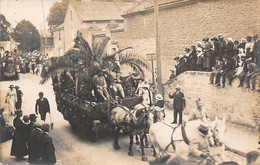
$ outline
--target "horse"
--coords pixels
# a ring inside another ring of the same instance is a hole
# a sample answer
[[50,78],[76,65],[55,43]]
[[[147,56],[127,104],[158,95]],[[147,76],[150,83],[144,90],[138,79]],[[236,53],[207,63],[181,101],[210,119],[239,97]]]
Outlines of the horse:
[[[169,156],[170,154],[177,155],[185,155],[186,158],[188,158],[189,152],[189,139],[192,139],[196,137],[199,133],[198,129],[199,127],[203,122],[200,120],[192,120],[194,121],[189,121],[181,125],[175,126],[162,122],[158,122],[151,125],[149,132],[150,139],[153,145],[154,149],[154,157],[159,158],[165,153]],[[223,140],[224,134],[226,130],[225,121],[225,119],[220,120],[216,118],[215,120],[209,123],[210,127],[209,132],[209,144],[214,145],[222,145],[221,147],[221,151],[223,151]],[[219,156],[219,161],[223,161],[222,158],[218,152],[216,155]]]
[[118,143],[118,139],[119,131],[122,130],[127,133],[128,133],[130,138],[130,142],[128,150],[128,154],[129,156],[133,156],[134,154],[132,150],[133,140],[133,136],[135,135],[139,135],[140,137],[141,145],[142,153],[141,151],[142,160],[146,162],[147,159],[144,152],[144,145],[143,140],[145,135],[153,122],[153,116],[154,118],[153,112],[145,108],[130,110],[129,108],[122,106],[118,106],[111,110],[111,117],[110,115],[112,125],[115,127],[114,132],[114,142],[113,147],[116,149],[121,149],[121,148]]
[[[153,123],[159,122],[163,121],[166,115],[165,114],[164,108],[161,108],[157,106],[153,106],[149,107],[148,105],[144,104],[138,104],[133,108],[136,109],[140,109],[149,108],[149,110],[151,110],[154,116],[153,119]],[[146,146],[150,146],[148,144],[148,140],[147,135],[146,133],[144,136],[146,142]],[[136,144],[138,145],[140,144],[139,139],[137,134],[136,136]]]

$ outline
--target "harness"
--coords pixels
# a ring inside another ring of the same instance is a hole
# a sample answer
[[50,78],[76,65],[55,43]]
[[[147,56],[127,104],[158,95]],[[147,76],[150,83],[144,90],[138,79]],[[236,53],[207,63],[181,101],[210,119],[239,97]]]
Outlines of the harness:
[[[174,144],[175,141],[183,141],[188,145],[189,145],[189,141],[188,139],[185,131],[186,123],[181,124],[183,125],[178,125],[177,127],[171,127],[173,126],[166,124],[165,122],[161,122],[164,124],[169,127],[173,129],[171,136],[171,141],[166,147],[166,148],[162,151],[166,153],[166,152],[171,145],[175,152],[176,150],[176,148]],[[173,135],[176,129],[180,127],[181,126],[181,129],[183,140],[173,140]]]
[[130,117],[134,115],[128,111],[127,112],[129,113],[125,114],[123,121],[124,126],[126,131],[128,132],[127,125],[131,125],[134,126],[132,125],[139,127],[139,129],[141,129],[145,131],[148,130],[146,128],[141,125],[144,123],[145,119],[142,120],[140,124],[135,124],[132,118],[131,119],[129,123],[128,121],[127,123],[126,118],[129,114]]

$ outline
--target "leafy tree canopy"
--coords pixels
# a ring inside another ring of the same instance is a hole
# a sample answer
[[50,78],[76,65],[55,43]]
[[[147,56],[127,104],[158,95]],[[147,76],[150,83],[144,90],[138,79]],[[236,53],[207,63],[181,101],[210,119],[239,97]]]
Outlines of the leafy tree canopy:
[[48,17],[47,18],[48,24],[50,27],[51,28],[55,27],[63,23],[65,16],[67,7],[69,0],[63,0],[62,2],[58,2],[54,3],[52,7],[50,8]]
[[0,14],[0,41],[8,41],[10,39],[9,36],[10,35],[8,29],[10,28],[11,24],[8,22],[3,14]]
[[39,50],[41,45],[41,38],[39,33],[35,26],[29,21],[25,20],[21,20],[16,26],[13,33],[12,34],[13,39],[17,42],[20,43],[19,48],[21,50],[24,52],[27,52],[35,50]]

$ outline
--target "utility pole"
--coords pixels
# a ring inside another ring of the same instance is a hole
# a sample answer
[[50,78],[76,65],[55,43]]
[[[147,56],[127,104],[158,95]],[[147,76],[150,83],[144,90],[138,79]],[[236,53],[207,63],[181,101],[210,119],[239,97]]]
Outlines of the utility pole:
[[164,96],[164,93],[162,85],[161,67],[160,50],[160,43],[159,26],[159,18],[158,20],[159,12],[159,6],[158,1],[160,0],[154,0],[154,10],[155,16],[156,32],[156,48],[157,60],[156,58],[157,62],[157,74],[158,88],[158,92]]
[[46,52],[47,40],[46,32],[45,21],[44,9],[43,0],[42,1],[42,5],[43,19],[43,23],[44,29],[43,29],[45,37],[44,38],[44,55],[46,55]]

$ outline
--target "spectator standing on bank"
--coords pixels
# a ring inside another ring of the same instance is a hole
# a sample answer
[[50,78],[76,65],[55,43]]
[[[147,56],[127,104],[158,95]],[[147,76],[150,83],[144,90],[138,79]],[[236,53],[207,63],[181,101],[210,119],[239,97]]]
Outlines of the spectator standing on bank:
[[15,105],[16,109],[21,109],[22,103],[22,98],[23,94],[21,90],[20,91],[19,86],[15,86],[16,91],[17,95],[17,100]]
[[50,113],[50,106],[47,98],[43,97],[44,96],[43,92],[40,92],[39,95],[39,99],[37,99],[35,107],[35,112],[38,116],[38,112],[39,114],[40,112],[41,120],[45,121],[46,117],[46,113]]
[[9,111],[11,115],[14,115],[16,108],[15,109],[15,104],[17,100],[17,94],[15,89],[14,91],[14,85],[10,85],[9,87],[10,89],[7,93],[5,101],[5,103],[7,103]]
[[197,69],[198,71],[202,71],[203,69],[203,55],[204,57],[203,52],[203,48],[201,42],[198,42],[197,45],[196,53],[197,55]]
[[218,45],[219,45],[218,49],[219,47],[218,51],[218,55],[220,59],[221,61],[223,57],[225,52],[224,53],[226,45],[226,40],[225,42],[224,38],[222,34],[219,34],[218,37]]
[[245,54],[247,59],[250,58],[251,58],[252,62],[254,61],[253,52],[254,43],[252,41],[252,37],[251,36],[247,36],[247,43],[245,45]]
[[232,38],[227,38],[227,43],[225,49],[225,55],[228,60],[231,60],[234,54],[234,44]]
[[176,86],[176,93],[175,91],[172,95],[170,94],[169,93],[169,97],[174,99],[173,102],[174,116],[173,116],[174,118],[174,122],[173,120],[172,124],[177,124],[177,118],[179,114],[179,124],[182,124],[182,112],[186,107],[186,103],[183,92],[181,91],[179,86]]
[[214,37],[210,40],[213,42],[212,47],[211,58],[210,62],[211,60],[211,67],[214,67],[215,65],[215,60],[218,55],[219,45],[218,41],[216,37]]
[[203,38],[202,42],[203,40],[204,42],[204,50],[203,48],[204,53],[203,64],[203,69],[207,71],[211,70],[210,66],[211,52],[211,48],[212,48],[209,42],[208,43],[209,39],[210,38]]
[[191,46],[191,51],[189,57],[190,55],[191,63],[190,61],[191,65],[191,70],[196,71],[197,67],[196,68],[197,62],[197,57],[196,50],[196,46]]
[[260,69],[260,42],[258,38],[258,35],[256,35],[253,37],[255,41],[253,48],[253,52],[254,56],[256,59],[256,64]]

